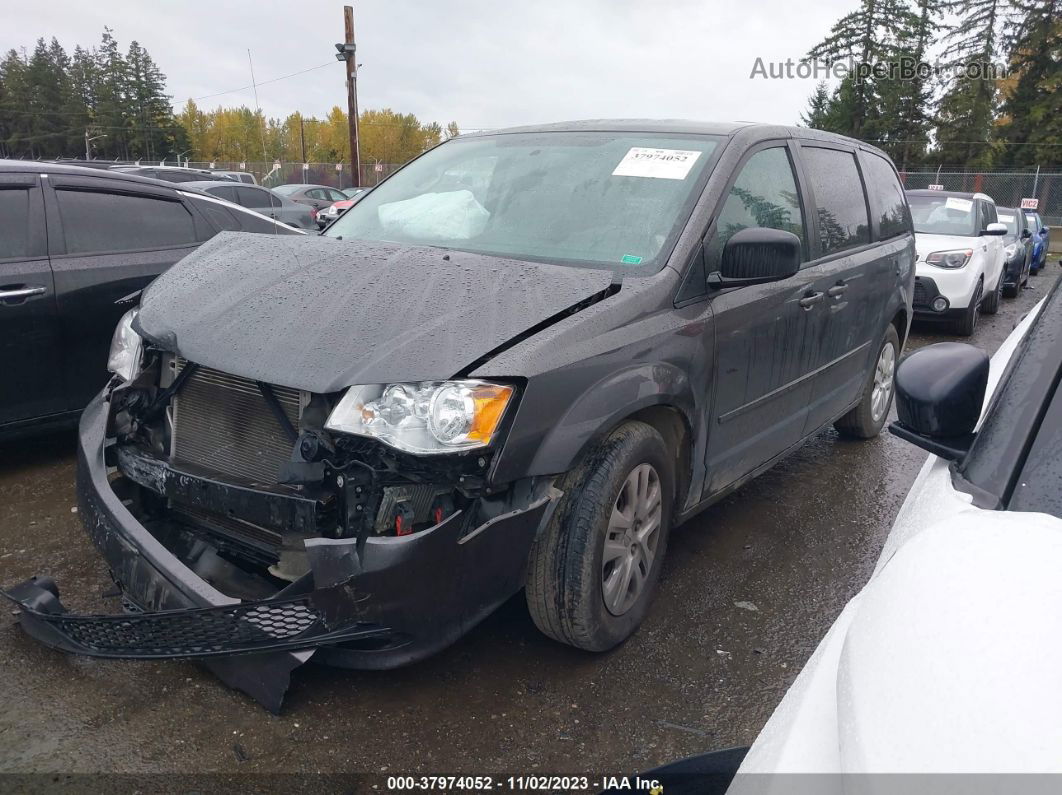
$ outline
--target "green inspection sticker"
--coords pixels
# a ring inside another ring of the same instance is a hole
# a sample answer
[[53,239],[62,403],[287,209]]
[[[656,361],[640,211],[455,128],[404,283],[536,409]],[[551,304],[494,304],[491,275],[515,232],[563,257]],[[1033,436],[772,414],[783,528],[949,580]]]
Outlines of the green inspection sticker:
[[642,261],[642,257],[628,254],[624,254],[621,259],[621,262],[625,264],[640,264]]

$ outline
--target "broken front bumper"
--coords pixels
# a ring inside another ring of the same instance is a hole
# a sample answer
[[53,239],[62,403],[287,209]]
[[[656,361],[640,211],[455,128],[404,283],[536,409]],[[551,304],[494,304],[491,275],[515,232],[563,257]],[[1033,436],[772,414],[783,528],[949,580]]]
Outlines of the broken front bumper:
[[142,658],[197,657],[227,684],[248,694],[273,711],[279,710],[292,670],[313,656],[326,663],[353,668],[390,668],[424,658],[456,640],[523,586],[528,550],[539,527],[547,520],[558,493],[550,487],[529,490],[527,499],[477,526],[467,518],[476,512],[457,512],[432,528],[405,537],[371,537],[363,540],[314,538],[305,543],[311,572],[269,599],[245,603],[219,592],[150,533],[116,494],[105,463],[107,404],[100,396],[84,410],[79,432],[77,487],[80,517],[134,613],[115,616],[76,616],[64,611],[53,583],[43,578],[28,581],[5,594],[20,605],[20,620],[27,633],[49,645],[65,651],[103,657]]

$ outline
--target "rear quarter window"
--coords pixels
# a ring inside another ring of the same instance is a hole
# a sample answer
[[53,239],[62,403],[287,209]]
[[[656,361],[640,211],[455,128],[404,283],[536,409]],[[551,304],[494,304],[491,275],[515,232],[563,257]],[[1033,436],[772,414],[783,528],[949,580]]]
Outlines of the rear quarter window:
[[819,236],[819,255],[824,256],[869,243],[869,217],[862,183],[853,152],[804,146],[802,153],[808,176],[815,198],[815,213]]
[[887,239],[908,233],[912,230],[910,213],[902,186],[894,169],[888,161],[878,155],[865,153],[864,161],[867,189],[879,231],[879,239]]

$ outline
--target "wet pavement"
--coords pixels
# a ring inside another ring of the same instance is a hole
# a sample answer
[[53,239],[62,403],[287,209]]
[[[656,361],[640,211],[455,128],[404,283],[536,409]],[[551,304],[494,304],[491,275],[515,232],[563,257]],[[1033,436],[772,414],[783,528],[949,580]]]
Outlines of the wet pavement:
[[[864,443],[845,441],[828,430],[779,465],[673,533],[661,588],[647,621],[632,640],[609,654],[594,656],[556,644],[537,633],[519,595],[453,647],[423,663],[391,672],[353,672],[308,665],[295,673],[282,716],[271,715],[191,662],[98,662],[47,650],[22,634],[7,611],[0,619],[0,772],[221,772],[245,782],[250,773],[370,772],[374,774],[632,772],[699,752],[750,743],[842,607],[868,578],[895,514],[926,454],[888,434]],[[81,529],[74,507],[74,437],[67,434],[0,445],[0,582],[10,585],[38,572],[55,576],[71,609],[117,611],[105,569]],[[1024,313],[1045,294],[1058,269],[1050,269],[993,317],[982,317],[972,342],[992,352]],[[916,326],[907,349],[953,338],[944,333]]]

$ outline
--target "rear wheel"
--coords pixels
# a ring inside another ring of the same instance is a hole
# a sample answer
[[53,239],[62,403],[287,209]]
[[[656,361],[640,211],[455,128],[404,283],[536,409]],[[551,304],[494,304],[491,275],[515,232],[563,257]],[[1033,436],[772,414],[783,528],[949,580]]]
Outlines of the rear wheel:
[[642,422],[629,422],[619,427],[564,477],[558,486],[565,492],[548,526],[536,538],[530,554],[526,593],[529,610],[538,629],[555,640],[591,651],[604,651],[626,640],[644,619],[654,594],[667,544],[674,484],[673,458],[657,430]]
[[883,340],[873,369],[866,384],[861,402],[854,408],[834,423],[836,430],[843,435],[853,438],[868,439],[875,437],[879,434],[885,422],[893,398],[895,369],[899,353],[899,338],[895,327],[890,324]]

